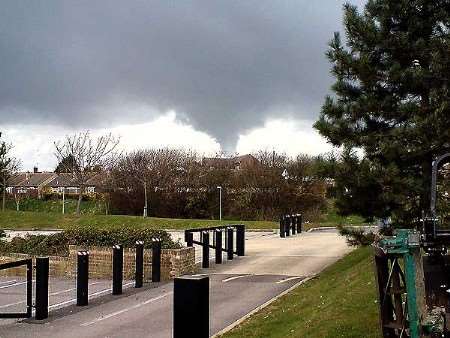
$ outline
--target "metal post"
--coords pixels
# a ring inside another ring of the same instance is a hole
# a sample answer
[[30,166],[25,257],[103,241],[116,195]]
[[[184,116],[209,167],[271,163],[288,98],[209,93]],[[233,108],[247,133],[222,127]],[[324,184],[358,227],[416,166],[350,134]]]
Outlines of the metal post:
[[136,244],[135,268],[135,288],[141,288],[143,285],[144,260],[144,242],[142,241],[137,241]]
[[285,237],[285,233],[284,226],[285,222],[284,221],[284,216],[282,216],[284,215],[280,216],[280,237],[283,238]]
[[209,338],[209,277],[205,276],[198,276],[196,277],[190,276],[188,277],[180,277],[174,279],[173,311],[173,338],[187,338],[189,337],[204,338]]
[[222,231],[219,229],[218,228],[215,232],[215,239],[216,244],[215,251],[215,260],[216,264],[222,264],[222,247],[223,243],[222,238]]
[[32,316],[32,286],[33,272],[32,259],[28,259],[26,265],[27,266],[26,273],[27,283],[26,281],[27,289],[27,293],[26,297],[27,301],[27,310],[26,314],[27,314],[26,318],[31,318]]
[[48,318],[48,298],[49,266],[49,257],[36,257],[36,277],[35,309],[36,309],[35,316],[35,320],[42,320]]
[[227,256],[228,260],[233,260],[234,252],[233,248],[234,246],[233,232],[233,228],[227,228]]
[[297,214],[297,233],[302,233],[302,214]]
[[62,198],[62,214],[65,214],[65,187],[63,187]]
[[237,225],[236,226],[236,247],[237,255],[240,256],[245,256],[245,225],[241,224]]
[[290,236],[291,217],[290,215],[286,215],[285,218],[285,233],[287,237]]
[[113,279],[112,294],[114,295],[118,295],[122,294],[123,272],[123,249],[122,245],[114,245],[113,248]]
[[291,220],[292,220],[291,224],[292,228],[292,235],[295,235],[296,233],[297,218],[296,215],[291,215]]
[[152,282],[160,282],[161,278],[161,241],[159,240],[153,240],[152,243]]
[[206,231],[203,233],[202,240],[202,268],[209,268],[209,249],[210,251],[209,244],[209,233],[210,232]]
[[79,251],[77,257],[77,306],[84,306],[88,305],[88,289],[89,267],[89,251]]
[[193,245],[193,233],[191,232],[186,231],[185,234],[185,240],[187,244],[188,247],[192,247]]
[[219,219],[221,222],[222,218],[222,187],[220,186],[216,187],[219,189]]

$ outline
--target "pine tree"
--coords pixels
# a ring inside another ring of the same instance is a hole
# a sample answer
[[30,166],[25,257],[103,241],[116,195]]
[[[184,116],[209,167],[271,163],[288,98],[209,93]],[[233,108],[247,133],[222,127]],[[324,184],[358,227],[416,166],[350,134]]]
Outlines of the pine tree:
[[315,126],[333,145],[346,147],[348,153],[355,149],[361,149],[364,157],[360,160],[354,156],[343,156],[342,166],[350,165],[351,172],[338,167],[336,174],[342,185],[349,184],[338,196],[341,213],[348,213],[342,205],[356,205],[356,211],[362,214],[361,204],[367,208],[365,216],[393,216],[397,223],[408,224],[429,209],[432,159],[450,150],[450,111],[449,107],[450,47],[450,0],[369,0],[361,13],[355,6],[346,4],[344,8],[345,44],[336,32],[326,55],[332,63],[332,73],[336,80],[332,88],[335,94],[326,98],[320,117]]

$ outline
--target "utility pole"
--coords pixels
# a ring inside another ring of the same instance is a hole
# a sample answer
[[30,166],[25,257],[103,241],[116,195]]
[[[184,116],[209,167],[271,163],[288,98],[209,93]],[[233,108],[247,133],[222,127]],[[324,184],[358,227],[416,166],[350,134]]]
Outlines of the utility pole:
[[217,189],[219,189],[219,219],[221,222],[222,218],[222,188],[221,186],[217,186]]
[[144,195],[145,201],[143,217],[146,218],[147,216],[147,210],[148,206],[147,201],[147,185],[145,179],[144,182]]
[[65,187],[63,187],[62,198],[62,213],[64,216],[65,212]]

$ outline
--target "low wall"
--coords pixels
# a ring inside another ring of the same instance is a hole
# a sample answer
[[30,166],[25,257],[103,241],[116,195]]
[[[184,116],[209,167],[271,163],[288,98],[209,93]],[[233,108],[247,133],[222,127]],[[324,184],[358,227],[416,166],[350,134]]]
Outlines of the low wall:
[[[112,248],[102,247],[85,247],[69,246],[69,257],[49,256],[49,273],[51,277],[66,277],[73,278],[76,276],[77,256],[78,249],[89,250],[90,254],[89,261],[89,278],[112,279]],[[161,280],[169,280],[182,275],[196,273],[197,269],[195,262],[195,249],[192,247],[177,249],[162,249],[161,254]],[[124,248],[124,253],[123,278],[130,280],[134,279],[135,267],[135,248]],[[144,250],[144,280],[151,280],[151,249]],[[0,264],[3,263],[33,257],[25,254],[12,253],[0,256]],[[18,267],[0,271],[0,276],[25,276],[26,271],[26,267]]]

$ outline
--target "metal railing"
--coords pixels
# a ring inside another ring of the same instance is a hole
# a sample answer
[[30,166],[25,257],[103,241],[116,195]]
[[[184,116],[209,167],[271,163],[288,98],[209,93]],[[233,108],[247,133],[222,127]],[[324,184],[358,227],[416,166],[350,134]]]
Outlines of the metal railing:
[[[222,264],[222,253],[226,251],[228,260],[233,260],[234,255],[241,256],[245,256],[245,225],[241,224],[230,224],[232,225],[216,226],[203,228],[185,229],[185,240],[188,247],[192,247],[195,244],[202,246],[202,268],[209,268],[209,249],[215,249],[215,260],[216,264]],[[210,235],[211,231],[213,235],[213,244],[210,243]],[[194,239],[195,232],[199,234],[199,240]],[[225,233],[225,247],[223,247],[223,233]],[[236,249],[234,249],[234,235],[236,235]]]
[[12,268],[18,268],[16,267],[26,266],[26,305],[27,309],[26,312],[20,313],[21,312],[7,313],[0,313],[0,318],[31,318],[32,314],[32,259],[26,259],[22,260],[0,264],[0,271]]

